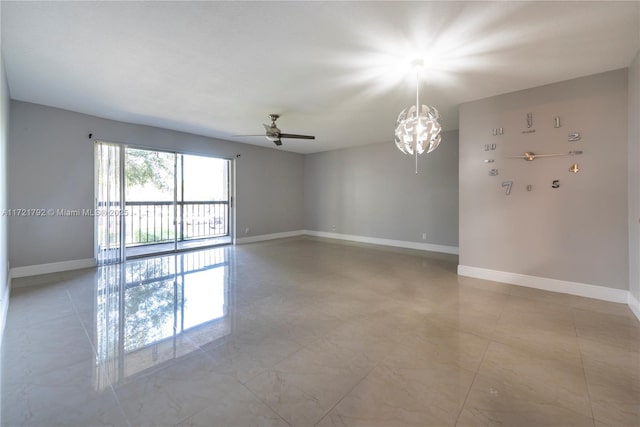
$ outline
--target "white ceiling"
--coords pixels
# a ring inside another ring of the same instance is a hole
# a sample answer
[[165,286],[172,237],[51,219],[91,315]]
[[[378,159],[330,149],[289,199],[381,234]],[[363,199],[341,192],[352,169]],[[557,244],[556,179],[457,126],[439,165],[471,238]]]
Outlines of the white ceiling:
[[628,66],[639,48],[639,2],[168,2],[1,2],[3,52],[11,98],[128,122],[157,126],[214,137],[273,147],[264,137],[234,138],[230,135],[262,133],[269,113],[281,113],[278,123],[283,132],[315,134],[317,140],[285,140],[281,150],[308,153],[393,140],[393,128],[398,112],[415,102],[415,77],[406,66],[413,57],[423,56],[431,67],[422,75],[421,100],[440,109],[444,129],[458,128],[457,105],[467,101]]

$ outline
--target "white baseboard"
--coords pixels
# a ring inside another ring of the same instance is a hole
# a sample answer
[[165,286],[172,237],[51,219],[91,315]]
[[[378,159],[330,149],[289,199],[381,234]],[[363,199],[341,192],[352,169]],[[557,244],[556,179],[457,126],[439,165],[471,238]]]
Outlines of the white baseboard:
[[629,291],[600,286],[560,280],[500,271],[462,265],[458,265],[458,274],[471,277],[505,283],[549,291],[562,293],[596,299],[619,303],[628,303]]
[[86,259],[74,260],[52,263],[11,268],[11,273],[12,278],[16,278],[32,276],[51,273],[73,270],[87,268],[96,267],[96,260],[92,258],[90,259]]
[[304,235],[304,230],[294,230],[296,231],[283,232],[252,236],[248,237],[236,238],[236,244],[242,244],[251,243],[270,240],[277,239],[293,237]]
[[[420,250],[453,254],[459,254],[458,247],[431,244],[387,239],[353,235],[306,230],[296,230],[292,231],[236,238],[236,244],[244,244],[305,235],[372,244]],[[18,278],[85,268],[95,267],[97,262],[93,259],[84,259],[19,267],[15,267],[9,270],[9,274],[14,278]]]
[[630,291],[628,294],[628,299],[627,303],[629,307],[636,317],[640,320],[640,301],[638,301]]
[[309,230],[304,230],[304,234],[311,236],[351,241],[355,242],[411,249],[459,255],[459,247],[442,245],[405,241],[370,237],[354,235],[326,232]]

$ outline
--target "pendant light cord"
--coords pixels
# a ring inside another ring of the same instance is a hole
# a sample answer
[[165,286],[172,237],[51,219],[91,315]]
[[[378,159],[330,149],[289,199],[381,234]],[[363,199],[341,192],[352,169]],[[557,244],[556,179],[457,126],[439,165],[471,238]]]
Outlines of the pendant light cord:
[[420,72],[418,69],[416,72],[416,125],[414,130],[415,134],[414,157],[415,155],[415,173],[418,174],[418,136],[419,138],[418,130],[418,126],[420,122],[420,113],[419,92],[420,76]]

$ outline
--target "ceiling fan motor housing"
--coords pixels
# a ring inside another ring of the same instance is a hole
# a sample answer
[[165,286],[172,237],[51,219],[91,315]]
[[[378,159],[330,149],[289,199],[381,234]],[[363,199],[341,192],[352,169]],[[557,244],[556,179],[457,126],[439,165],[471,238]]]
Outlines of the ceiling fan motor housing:
[[281,132],[279,128],[278,129],[275,123],[275,122],[279,117],[279,115],[275,114],[270,114],[269,117],[270,118],[272,122],[270,126],[264,125],[264,126],[266,130],[266,138],[271,141],[274,142],[280,140],[280,136]]

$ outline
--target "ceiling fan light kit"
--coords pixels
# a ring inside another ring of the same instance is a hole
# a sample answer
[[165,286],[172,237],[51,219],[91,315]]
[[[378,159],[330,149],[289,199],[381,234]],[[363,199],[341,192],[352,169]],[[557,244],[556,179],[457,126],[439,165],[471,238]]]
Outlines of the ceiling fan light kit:
[[419,92],[420,80],[420,70],[424,67],[424,63],[422,59],[417,59],[412,62],[412,66],[416,71],[416,104],[406,108],[398,116],[395,126],[395,143],[399,150],[406,154],[415,155],[415,172],[418,173],[418,155],[425,153],[429,153],[437,148],[441,141],[441,134],[440,116],[438,110],[434,107],[420,104]]

